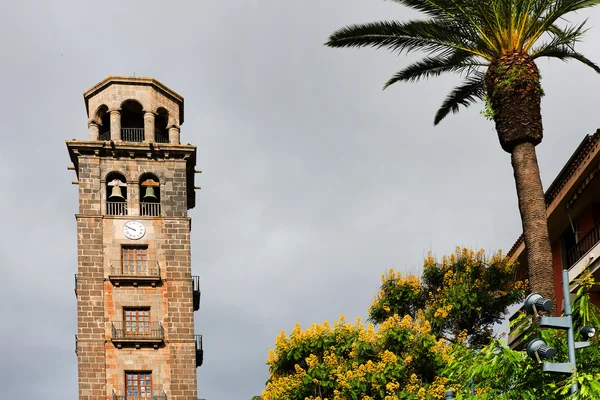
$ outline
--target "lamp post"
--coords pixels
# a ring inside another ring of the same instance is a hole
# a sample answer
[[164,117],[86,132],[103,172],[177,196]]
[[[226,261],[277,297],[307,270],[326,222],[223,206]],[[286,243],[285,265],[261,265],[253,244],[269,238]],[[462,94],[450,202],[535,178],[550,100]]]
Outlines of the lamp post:
[[[553,328],[567,331],[567,336],[568,354],[569,362],[563,363],[557,363],[543,362],[542,368],[542,372],[567,374],[571,375],[576,372],[576,357],[575,350],[590,346],[590,341],[580,342],[575,342],[574,337],[568,272],[565,268],[562,273],[562,277],[564,305],[564,317],[555,317],[541,316],[539,326],[543,328]],[[551,359],[556,353],[555,349],[547,345],[543,339],[537,338],[531,341],[527,346],[527,353],[531,357],[542,363],[541,359]],[[532,293],[526,298],[524,306],[527,311],[534,314],[537,318],[538,311],[549,311],[552,307],[552,302],[544,298],[538,293]],[[595,332],[595,327],[586,326],[580,330],[584,338],[590,338],[594,336]],[[578,389],[577,383],[573,383],[570,389],[571,394],[577,393]]]

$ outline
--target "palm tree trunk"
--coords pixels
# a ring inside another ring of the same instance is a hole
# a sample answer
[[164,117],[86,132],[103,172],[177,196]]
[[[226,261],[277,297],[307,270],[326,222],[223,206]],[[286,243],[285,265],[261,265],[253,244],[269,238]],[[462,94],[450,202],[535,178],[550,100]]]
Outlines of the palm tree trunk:
[[541,112],[541,88],[539,84],[539,71],[534,61],[526,53],[510,52],[501,55],[492,61],[486,73],[485,82],[488,97],[492,107],[496,129],[502,148],[511,154],[528,263],[528,270],[530,289],[553,301],[555,313],[556,305],[551,247],[548,233],[546,207],[535,150],[535,146],[541,142],[543,135]]
[[556,304],[551,249],[547,225],[547,213],[534,144],[525,142],[515,146],[511,154],[511,159],[517,192],[519,208],[521,216],[525,245],[527,253],[530,289],[541,294],[545,297],[552,300],[554,312],[556,308]]

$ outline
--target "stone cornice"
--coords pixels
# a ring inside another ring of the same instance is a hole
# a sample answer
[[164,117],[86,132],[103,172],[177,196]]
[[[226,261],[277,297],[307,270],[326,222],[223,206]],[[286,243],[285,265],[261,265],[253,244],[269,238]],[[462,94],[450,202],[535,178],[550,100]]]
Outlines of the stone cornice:
[[174,91],[154,78],[142,77],[110,76],[101,81],[84,92],[84,96],[86,111],[89,117],[89,107],[88,103],[89,99],[113,84],[118,84],[142,86],[151,86],[156,90],[169,98],[179,105],[179,125],[183,124],[184,120],[184,98]]
[[172,160],[183,160],[186,162],[187,178],[187,194],[188,208],[192,209],[195,205],[195,188],[194,184],[195,176],[196,154],[196,146],[190,145],[162,143],[95,141],[67,140],[66,143],[69,153],[70,158],[74,166],[78,177],[79,177],[79,157],[84,156],[125,159]]

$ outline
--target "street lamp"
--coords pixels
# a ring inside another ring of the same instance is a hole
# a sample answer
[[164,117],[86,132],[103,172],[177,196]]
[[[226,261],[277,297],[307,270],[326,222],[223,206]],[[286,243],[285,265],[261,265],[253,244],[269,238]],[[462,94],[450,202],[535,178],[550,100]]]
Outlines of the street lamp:
[[[572,310],[570,300],[569,279],[567,270],[565,269],[562,274],[563,293],[564,303],[564,317],[554,317],[542,316],[539,322],[539,326],[543,328],[551,328],[567,330],[567,338],[569,362],[565,363],[554,363],[544,362],[542,368],[543,372],[570,374],[574,374],[576,370],[576,361],[575,350],[590,346],[590,341],[579,342],[575,342],[572,317]],[[552,347],[548,346],[544,340],[537,338],[531,341],[527,346],[527,354],[541,363],[541,358],[549,359],[553,357],[556,351]],[[549,311],[552,307],[552,302],[537,293],[532,293],[526,298],[524,306],[527,311],[533,314],[537,317],[538,311]],[[595,335],[595,328],[591,326],[585,326],[580,331],[584,339],[589,339]],[[573,383],[570,390],[572,394],[578,391],[577,383]]]

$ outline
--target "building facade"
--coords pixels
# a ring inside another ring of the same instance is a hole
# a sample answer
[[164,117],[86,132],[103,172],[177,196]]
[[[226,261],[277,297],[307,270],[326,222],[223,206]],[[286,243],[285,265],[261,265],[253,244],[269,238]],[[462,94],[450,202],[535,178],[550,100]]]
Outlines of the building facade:
[[78,263],[75,285],[77,300],[77,322],[76,349],[78,360],[79,400],[111,399],[196,400],[196,368],[203,363],[202,337],[194,334],[194,311],[199,310],[200,298],[199,278],[191,276],[190,219],[187,211],[195,206],[196,146],[180,143],[180,127],[184,120],[183,97],[154,79],[110,76],[85,92],[84,97],[88,118],[88,139],[66,141],[79,189],[79,210],[76,215]]

